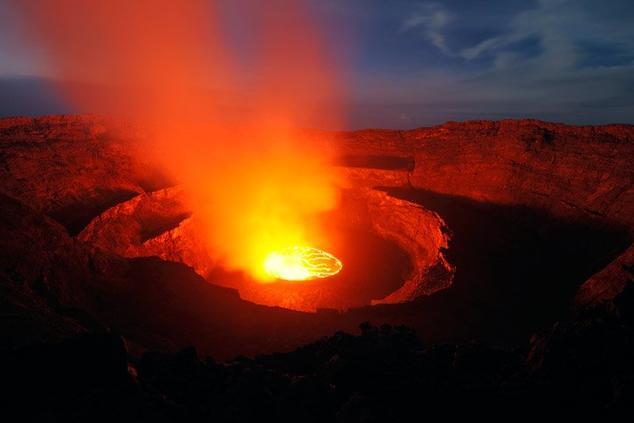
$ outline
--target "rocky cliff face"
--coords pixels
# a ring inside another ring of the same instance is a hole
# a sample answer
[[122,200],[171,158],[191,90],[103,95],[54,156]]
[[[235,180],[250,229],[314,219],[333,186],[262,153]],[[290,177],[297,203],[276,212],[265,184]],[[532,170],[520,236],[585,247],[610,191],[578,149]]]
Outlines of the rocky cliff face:
[[634,127],[630,125],[616,125],[577,127],[532,120],[508,120],[499,122],[479,121],[446,124],[430,128],[423,128],[407,131],[364,131],[330,135],[330,139],[339,143],[345,157],[354,157],[363,165],[363,157],[375,157],[377,162],[382,157],[395,163],[400,159],[400,166],[383,165],[380,173],[351,170],[351,176],[359,175],[358,182],[365,185],[369,179],[373,185],[400,186],[408,184],[415,188],[487,202],[538,207],[559,215],[607,220],[633,228],[634,224],[634,196],[632,162],[634,151]]
[[99,213],[156,186],[165,183],[165,177],[158,171],[139,158],[144,155],[134,153],[139,148],[138,140],[144,135],[134,126],[96,117],[61,116],[36,119],[26,118],[0,119],[0,161],[3,165],[0,169],[2,192],[51,217],[67,228],[71,234],[76,234]]

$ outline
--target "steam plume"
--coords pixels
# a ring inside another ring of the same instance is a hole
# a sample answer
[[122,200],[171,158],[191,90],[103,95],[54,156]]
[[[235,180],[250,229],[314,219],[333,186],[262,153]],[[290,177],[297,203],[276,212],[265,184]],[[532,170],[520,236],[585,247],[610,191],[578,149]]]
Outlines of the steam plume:
[[[42,48],[55,75],[61,80],[95,85],[112,88],[99,93],[69,87],[64,94],[85,112],[106,111],[140,120],[154,128],[152,144],[145,146],[185,188],[211,248],[222,258],[228,267],[242,269],[263,280],[262,263],[267,253],[273,249],[324,241],[314,218],[320,213],[335,206],[337,194],[334,174],[327,167],[329,158],[309,144],[299,142],[298,125],[311,115],[336,119],[340,113],[332,100],[337,84],[333,63],[327,56],[317,26],[311,22],[307,4],[298,0],[178,1],[166,0],[130,1],[43,0],[14,3],[27,19],[29,37]],[[236,32],[247,39],[231,38]]]

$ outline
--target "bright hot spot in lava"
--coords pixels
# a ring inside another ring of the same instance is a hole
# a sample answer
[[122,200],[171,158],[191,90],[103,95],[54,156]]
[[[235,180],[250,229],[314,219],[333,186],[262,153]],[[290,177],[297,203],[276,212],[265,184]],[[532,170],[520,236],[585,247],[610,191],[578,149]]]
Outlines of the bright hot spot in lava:
[[309,280],[329,277],[339,273],[343,266],[341,261],[331,254],[317,248],[295,246],[272,252],[265,258],[264,267],[267,274],[274,278],[292,281]]

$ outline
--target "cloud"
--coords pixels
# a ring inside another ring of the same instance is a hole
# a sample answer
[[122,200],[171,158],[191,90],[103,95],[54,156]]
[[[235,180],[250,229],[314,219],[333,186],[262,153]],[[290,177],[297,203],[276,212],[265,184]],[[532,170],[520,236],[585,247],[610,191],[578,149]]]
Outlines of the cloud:
[[[621,14],[621,7],[613,7],[620,2],[602,5],[595,1],[579,0],[540,0],[536,8],[520,12],[511,19],[508,31],[500,35],[487,38],[475,44],[461,49],[458,54],[466,60],[474,60],[488,55],[493,58],[494,63],[501,56],[517,50],[517,45],[527,40],[534,39],[539,43],[540,51],[535,57],[525,57],[516,54],[517,64],[522,65],[529,64],[536,65],[545,70],[558,70],[582,66],[585,58],[591,54],[598,54],[607,59],[617,51],[624,57],[629,55],[630,60],[634,59],[634,31],[631,26],[631,21]],[[603,51],[589,51],[590,46]],[[501,60],[505,65],[509,65],[508,61]],[[628,12],[632,15],[632,7]]]
[[[634,3],[627,1],[600,2],[589,0],[539,0],[528,8],[515,4],[515,10],[477,10],[459,2],[447,2],[445,6],[430,2],[410,14],[401,23],[401,31],[422,30],[429,44],[435,47],[440,56],[437,60],[418,63],[418,70],[402,76],[381,94],[393,114],[409,116],[414,124],[436,123],[450,119],[529,117],[579,123],[634,122],[634,33]],[[395,119],[393,126],[400,124]]]
[[[546,71],[567,69],[587,65],[589,57],[605,66],[611,63],[601,63],[601,59],[608,62],[618,59],[614,66],[634,62],[634,30],[631,25],[634,15],[634,8],[628,1],[598,2],[591,0],[538,0],[533,7],[526,9],[517,8],[514,12],[506,11],[507,15],[492,8],[483,9],[469,8],[460,1],[446,3],[455,6],[452,10],[438,3],[424,3],[414,8],[401,22],[400,31],[405,32],[418,29],[422,31],[427,41],[449,58],[462,59],[457,65],[465,65],[471,62],[480,62],[494,69],[529,65]],[[530,52],[525,46],[532,43],[537,46]]]
[[443,31],[452,20],[452,15],[438,3],[423,3],[418,10],[409,16],[402,22],[401,31],[410,31],[418,28],[422,28],[425,35],[429,42],[444,53],[451,54]]

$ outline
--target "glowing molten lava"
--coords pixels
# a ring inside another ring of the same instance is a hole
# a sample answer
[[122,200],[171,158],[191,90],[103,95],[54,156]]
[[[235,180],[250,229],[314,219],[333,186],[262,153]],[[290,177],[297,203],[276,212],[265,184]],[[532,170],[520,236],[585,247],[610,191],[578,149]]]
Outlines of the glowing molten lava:
[[316,248],[295,246],[278,251],[271,252],[267,257],[264,264],[265,270],[270,276],[279,279],[295,281],[325,278],[339,273],[343,266],[341,261],[331,254]]

